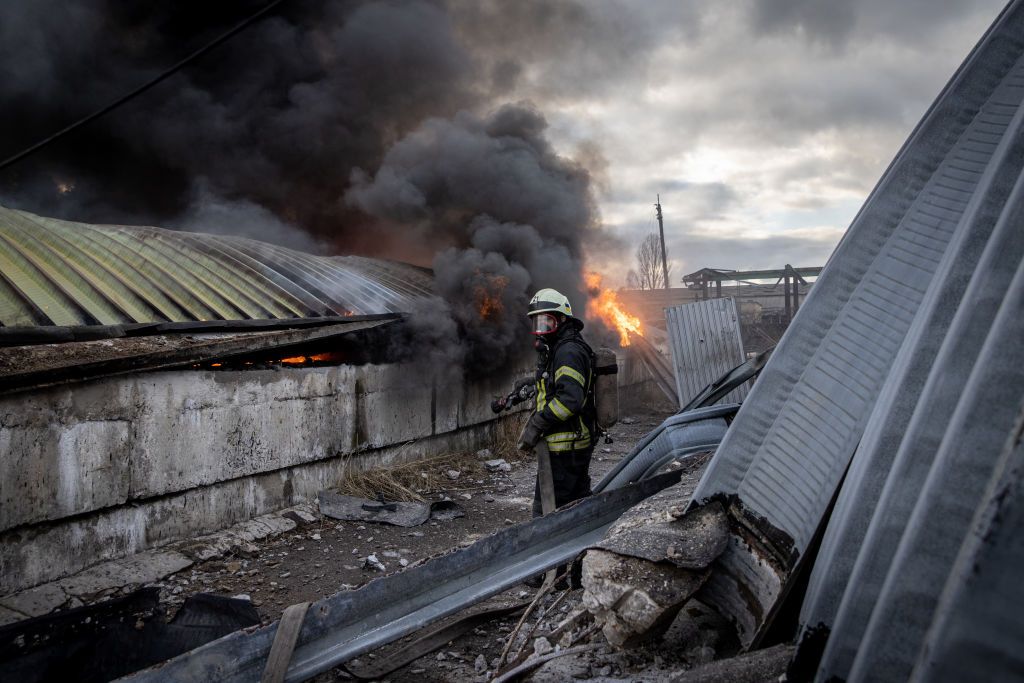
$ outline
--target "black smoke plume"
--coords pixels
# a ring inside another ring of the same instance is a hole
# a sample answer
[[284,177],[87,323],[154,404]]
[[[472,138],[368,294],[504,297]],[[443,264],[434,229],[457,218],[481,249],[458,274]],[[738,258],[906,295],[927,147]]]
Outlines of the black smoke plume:
[[[394,258],[435,267],[437,292],[446,304],[431,303],[414,314],[410,329],[448,360],[486,368],[504,365],[526,342],[524,309],[533,289],[559,287],[583,310],[581,278],[585,243],[603,243],[588,169],[555,153],[545,136],[546,120],[533,105],[502,103],[525,69],[506,41],[492,54],[482,37],[510,19],[525,33],[558,22],[594,29],[582,4],[369,0],[327,3],[293,0],[150,91],[0,174],[0,204],[80,221],[153,224],[213,232],[233,232],[306,250]],[[14,0],[0,4],[0,122],[5,132],[0,157],[7,156],[124,94],[263,6],[265,0],[161,3],[105,0]]]

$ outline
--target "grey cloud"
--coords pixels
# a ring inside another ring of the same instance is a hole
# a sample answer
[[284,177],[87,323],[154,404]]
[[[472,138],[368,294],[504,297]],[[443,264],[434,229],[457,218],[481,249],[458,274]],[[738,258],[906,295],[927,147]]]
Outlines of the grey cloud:
[[703,15],[701,3],[657,0],[643,3],[642,12],[632,3],[613,0],[564,1],[532,0],[509,2],[502,0],[452,0],[450,4],[462,39],[483,63],[491,64],[496,88],[506,93],[516,87],[521,95],[547,102],[561,102],[606,96],[610,88],[645,80],[650,57],[654,50],[670,41],[693,39],[701,30]]
[[851,0],[840,2],[819,2],[815,0],[752,0],[748,6],[750,26],[754,34],[794,34],[802,37],[810,43],[840,50],[866,37],[882,35],[910,46],[927,42],[929,33],[940,31],[950,25],[961,25],[965,21],[972,21],[981,9],[987,22],[995,18],[992,9],[998,11],[999,5],[993,3],[988,11],[982,5],[962,0],[904,0],[900,2],[885,0]]
[[817,0],[756,0],[752,3],[751,20],[755,32],[777,33],[783,31],[798,31],[813,39],[841,43],[845,41],[853,30],[856,18],[855,2],[821,2]]
[[733,239],[725,240],[701,235],[689,234],[684,237],[674,236],[670,238],[666,248],[671,260],[678,264],[676,272],[681,276],[704,267],[723,268],[738,270],[781,267],[787,263],[796,266],[822,266],[835,248],[835,241],[826,237],[821,238],[782,236],[737,240]]

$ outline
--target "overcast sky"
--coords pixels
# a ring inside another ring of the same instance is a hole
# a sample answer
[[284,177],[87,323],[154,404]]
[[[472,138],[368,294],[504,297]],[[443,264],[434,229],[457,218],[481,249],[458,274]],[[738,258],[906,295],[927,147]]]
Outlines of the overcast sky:
[[[488,274],[523,265],[530,273],[525,289],[551,276],[542,259],[565,252],[576,280],[581,265],[603,272],[611,285],[623,285],[637,244],[656,228],[653,205],[660,193],[673,280],[702,267],[743,269],[822,265],[903,141],[1004,4],[997,0],[294,0],[152,90],[0,175],[0,203],[82,221],[139,223],[251,236],[307,250],[398,258],[429,266],[448,248],[480,252],[495,264]],[[0,13],[0,158],[15,152],[131,90],[263,5],[265,0],[155,4],[140,0],[4,0]]]
[[[1003,7],[1001,0],[887,1],[754,0],[746,2],[647,2],[587,2],[593,26],[572,36],[573,43],[531,67],[516,92],[537,101],[552,125],[550,135],[559,149],[569,155],[582,143],[596,142],[606,162],[604,181],[599,188],[599,205],[605,226],[632,246],[657,227],[652,206],[659,192],[664,210],[667,248],[675,279],[704,266],[739,269],[822,265],[879,177],[934,98]],[[626,265],[615,253],[591,256],[616,282],[624,278]]]

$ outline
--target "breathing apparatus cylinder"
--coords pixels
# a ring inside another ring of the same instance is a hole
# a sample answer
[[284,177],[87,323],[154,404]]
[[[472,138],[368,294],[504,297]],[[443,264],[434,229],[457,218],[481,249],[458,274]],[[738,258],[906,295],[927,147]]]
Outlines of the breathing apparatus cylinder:
[[608,429],[615,425],[618,419],[618,384],[617,379],[618,367],[614,351],[605,347],[600,347],[594,351],[595,361],[594,376],[595,374],[594,393],[597,421],[601,428]]

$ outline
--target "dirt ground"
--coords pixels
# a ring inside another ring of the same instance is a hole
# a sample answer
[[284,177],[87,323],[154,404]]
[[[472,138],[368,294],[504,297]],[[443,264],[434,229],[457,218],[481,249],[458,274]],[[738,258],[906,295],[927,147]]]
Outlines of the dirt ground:
[[[455,547],[465,546],[503,526],[529,520],[536,468],[531,458],[513,455],[507,444],[494,444],[491,457],[506,457],[512,471],[489,472],[482,464],[488,454],[465,454],[458,465],[445,464],[443,471],[422,473],[436,488],[422,493],[426,500],[455,500],[465,511],[464,517],[443,521],[430,521],[413,529],[372,522],[337,521],[322,516],[289,532],[257,543],[255,552],[207,561],[166,578],[162,583],[162,601],[171,613],[189,595],[201,592],[248,597],[266,623],[278,619],[285,607],[351,589]],[[716,651],[691,633],[670,633],[663,641],[633,652],[613,652],[598,632],[579,643],[593,646],[581,655],[556,659],[535,672],[533,680],[558,680],[596,678],[608,680],[663,680],[671,673],[712,659]],[[519,616],[496,620],[387,676],[389,681],[488,681]],[[612,431],[613,443],[597,445],[590,473],[595,483],[645,435],[669,414],[668,410],[646,409],[625,416]],[[537,637],[578,611],[582,590],[551,592],[543,603],[546,610],[561,596],[533,636]],[[536,592],[521,585],[490,600],[487,604],[505,604],[532,596]],[[337,669],[317,678],[321,682],[352,679],[343,669]],[[352,665],[371,664],[388,653],[370,654]],[[372,568],[365,558],[373,554],[385,569]],[[685,624],[672,626],[676,630],[696,627]],[[681,637],[687,640],[688,649],[679,647]],[[535,646],[546,650],[546,642]],[[561,646],[569,645],[569,635]]]

